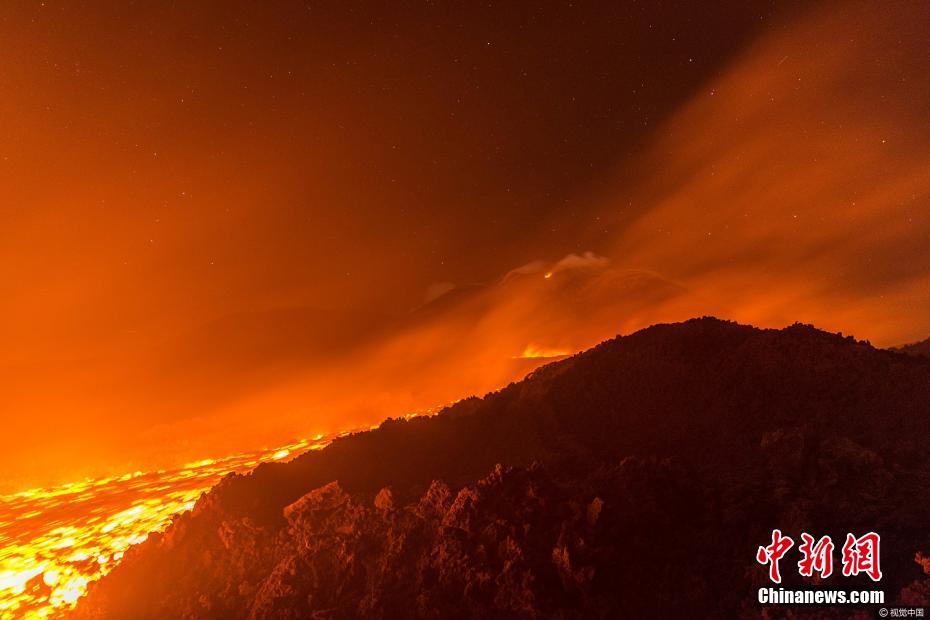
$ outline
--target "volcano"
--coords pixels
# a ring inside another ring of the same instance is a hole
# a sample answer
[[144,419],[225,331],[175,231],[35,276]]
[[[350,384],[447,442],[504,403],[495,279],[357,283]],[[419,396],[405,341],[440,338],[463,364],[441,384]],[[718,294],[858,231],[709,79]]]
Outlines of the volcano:
[[875,348],[868,343],[798,324],[777,331],[703,317],[682,323],[657,325],[547,365],[499,391],[457,403],[433,417],[386,421],[377,429],[334,441],[329,447],[283,463],[264,464],[248,475],[230,475],[165,530],[130,550],[117,568],[95,585],[72,613],[75,618],[608,618],[631,616],[750,617],[785,614],[848,617],[852,608],[764,606],[757,601],[756,590],[773,584],[755,554],[777,528],[797,538],[801,532],[832,535],[840,544],[846,532],[878,532],[881,536],[882,581],[835,573],[824,579],[801,577],[788,555],[782,563],[785,587],[882,589],[887,604],[930,605],[930,503],[930,464],[926,439],[930,434],[930,359]]

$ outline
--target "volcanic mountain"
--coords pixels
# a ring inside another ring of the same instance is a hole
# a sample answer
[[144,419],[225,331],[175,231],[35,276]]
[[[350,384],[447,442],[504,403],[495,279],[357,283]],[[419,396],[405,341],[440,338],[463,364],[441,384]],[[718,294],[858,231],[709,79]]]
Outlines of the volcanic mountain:
[[[77,605],[74,618],[562,618],[668,617],[685,611],[690,617],[785,615],[789,608],[765,607],[756,602],[756,588],[772,585],[755,552],[779,528],[799,541],[800,532],[833,536],[838,552],[846,533],[880,532],[882,582],[841,575],[839,569],[817,587],[885,590],[887,603],[930,604],[930,520],[930,457],[930,359],[874,348],[870,344],[801,324],[770,331],[704,317],[679,324],[656,325],[540,368],[521,381],[482,398],[469,398],[430,418],[387,421],[374,431],[353,435],[289,462],[263,465],[250,474],[229,476],[168,528],[137,547]],[[784,587],[815,584],[797,573],[795,554],[782,560]],[[807,608],[803,613],[848,617],[850,609]]]

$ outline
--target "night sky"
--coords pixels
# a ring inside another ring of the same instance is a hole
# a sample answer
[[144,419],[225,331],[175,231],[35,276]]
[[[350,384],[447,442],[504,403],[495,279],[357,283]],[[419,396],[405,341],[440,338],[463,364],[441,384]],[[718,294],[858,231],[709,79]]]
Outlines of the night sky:
[[802,321],[888,345],[930,337],[930,122],[930,16],[923,2],[859,3],[739,2],[356,3],[352,2],[6,2],[0,10],[0,254],[0,409],[4,418],[0,487],[165,464],[381,419],[498,387],[529,369],[519,358],[528,351],[571,352],[651,323],[707,313],[772,327]]

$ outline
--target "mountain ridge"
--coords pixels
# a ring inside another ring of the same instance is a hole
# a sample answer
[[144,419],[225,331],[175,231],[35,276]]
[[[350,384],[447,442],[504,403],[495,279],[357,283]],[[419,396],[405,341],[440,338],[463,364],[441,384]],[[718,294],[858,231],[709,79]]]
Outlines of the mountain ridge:
[[923,340],[892,348],[893,351],[899,352],[911,355],[917,355],[930,357],[930,338],[928,338]]
[[[751,588],[765,585],[763,568],[754,564],[754,550],[776,526],[788,532],[801,527],[840,536],[839,529],[883,531],[886,548],[909,547],[886,560],[890,596],[913,601],[923,581],[914,554],[930,550],[926,532],[918,527],[930,514],[912,500],[930,491],[930,464],[918,439],[930,431],[930,360],[873,348],[869,343],[797,324],[777,331],[706,318],[656,325],[539,368],[522,380],[481,398],[464,399],[431,419],[388,420],[375,430],[338,440],[323,451],[305,454],[288,463],[262,465],[249,476],[229,476],[169,528],[138,547],[78,605],[74,617],[308,617],[392,617],[403,608],[416,617],[608,617],[620,612],[655,614],[657,601],[643,599],[643,590],[658,587],[680,592],[661,602],[667,611],[686,609],[720,615],[758,615]],[[688,560],[703,570],[697,575],[680,565]],[[635,550],[630,557],[618,552],[625,544]],[[471,567],[461,578],[453,567]],[[634,570],[646,564],[654,573]]]

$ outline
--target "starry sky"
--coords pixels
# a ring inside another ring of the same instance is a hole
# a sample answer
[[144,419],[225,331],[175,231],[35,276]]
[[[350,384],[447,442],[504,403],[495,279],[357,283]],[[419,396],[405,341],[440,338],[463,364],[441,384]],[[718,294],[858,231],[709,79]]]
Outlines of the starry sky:
[[8,430],[0,441],[4,488],[162,464],[382,419],[498,387],[526,372],[525,351],[571,352],[647,324],[707,313],[776,327],[801,320],[889,345],[930,336],[930,223],[928,219],[930,23],[921,3],[695,2],[75,2],[11,0],[0,9],[0,226],[0,408]]

